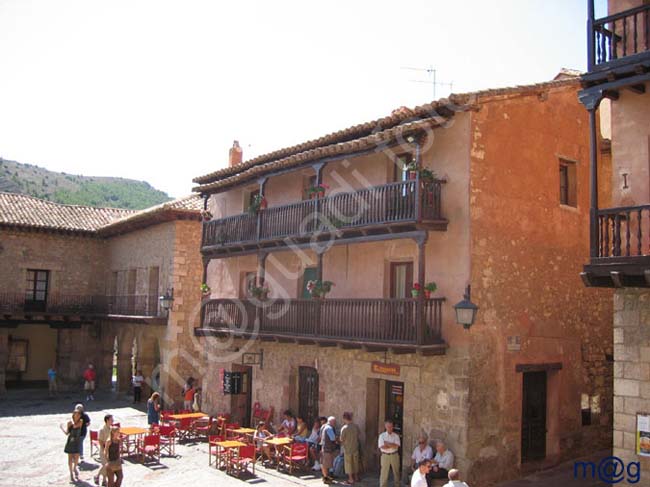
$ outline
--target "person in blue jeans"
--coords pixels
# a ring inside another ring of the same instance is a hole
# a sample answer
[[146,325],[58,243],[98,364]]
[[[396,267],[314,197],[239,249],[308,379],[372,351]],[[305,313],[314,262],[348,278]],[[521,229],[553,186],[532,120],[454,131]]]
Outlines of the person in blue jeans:
[[83,453],[84,441],[87,434],[87,428],[91,421],[89,417],[85,412],[83,404],[77,404],[74,410],[80,412],[82,424],[81,428],[79,444],[79,457],[80,461],[83,461]]

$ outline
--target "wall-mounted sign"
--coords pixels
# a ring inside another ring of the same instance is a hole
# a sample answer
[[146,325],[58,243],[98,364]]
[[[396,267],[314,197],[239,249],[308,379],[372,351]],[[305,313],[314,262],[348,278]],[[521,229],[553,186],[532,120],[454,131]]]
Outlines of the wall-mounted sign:
[[643,413],[637,413],[637,445],[636,447],[637,455],[642,456],[650,456],[650,415]]
[[391,364],[379,362],[376,361],[371,363],[371,372],[384,375],[400,376],[400,365],[396,364]]
[[519,336],[508,336],[507,339],[507,351],[521,351],[521,337]]
[[259,353],[242,353],[242,365],[259,365],[263,369],[263,356],[264,354],[262,349]]

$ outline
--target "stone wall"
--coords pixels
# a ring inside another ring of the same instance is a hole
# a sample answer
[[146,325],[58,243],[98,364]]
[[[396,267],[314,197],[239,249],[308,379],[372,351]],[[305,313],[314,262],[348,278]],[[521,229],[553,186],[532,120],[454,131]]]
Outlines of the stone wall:
[[642,483],[636,485],[650,485],[650,479],[646,475],[650,468],[650,458],[636,456],[636,413],[650,413],[650,290],[628,288],[615,291],[614,298],[614,414],[613,454],[626,462],[641,461]]

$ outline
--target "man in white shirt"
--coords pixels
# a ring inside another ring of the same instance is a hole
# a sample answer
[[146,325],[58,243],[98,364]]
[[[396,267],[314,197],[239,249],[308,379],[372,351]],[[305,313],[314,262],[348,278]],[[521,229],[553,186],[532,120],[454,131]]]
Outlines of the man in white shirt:
[[442,487],[470,487],[465,482],[461,481],[460,482],[460,478],[459,471],[455,469],[451,469],[448,474],[448,476],[449,482]]
[[454,456],[452,452],[446,448],[445,442],[438,440],[436,443],[436,454],[433,460],[433,466],[429,474],[429,479],[444,479],[448,478],[448,472],[453,468],[454,460]]
[[412,476],[410,484],[411,487],[428,487],[427,479],[426,477],[431,468],[431,459],[425,459],[417,464]]
[[385,431],[379,435],[378,444],[381,454],[380,487],[387,487],[389,474],[392,468],[393,478],[395,487],[400,487],[400,467],[399,450],[401,443],[399,435],[394,432],[394,426],[393,421],[389,420],[385,422]]
[[408,477],[417,469],[419,464],[425,460],[432,460],[434,455],[431,447],[428,443],[428,438],[423,434],[418,437],[418,443],[411,456],[411,466],[403,468],[403,483],[408,484],[409,482]]

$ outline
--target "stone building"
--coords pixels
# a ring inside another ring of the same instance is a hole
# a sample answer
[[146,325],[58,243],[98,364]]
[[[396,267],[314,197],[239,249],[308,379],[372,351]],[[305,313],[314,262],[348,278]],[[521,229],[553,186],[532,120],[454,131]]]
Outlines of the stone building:
[[[204,224],[200,246],[211,296],[204,298],[201,310],[177,336],[180,355],[171,369],[199,378],[204,391],[204,408],[211,412],[230,412],[242,422],[249,422],[254,404],[275,410],[274,421],[287,406],[305,418],[353,411],[364,435],[365,464],[372,469],[378,465],[376,439],[385,418],[395,419],[403,441],[402,458],[408,459],[420,432],[446,440],[469,482],[483,484],[514,476],[525,470],[546,467],[611,443],[612,350],[610,292],[586,290],[578,278],[587,249],[589,125],[587,114],[576,98],[580,79],[568,75],[552,82],[459,95],[411,109],[402,107],[387,116],[245,161],[237,142],[230,151],[230,166],[194,180],[213,218]],[[470,300],[480,307],[475,323],[467,330],[457,324],[453,305],[462,299],[470,284]],[[334,283],[324,300],[313,295],[328,284]],[[425,283],[438,285],[430,297],[423,294]],[[414,283],[420,284],[420,293],[413,298]]]
[[[650,412],[650,167],[650,95],[647,91],[650,78],[650,4],[640,0],[609,0],[608,16],[595,18],[593,1],[589,2],[588,72],[582,76],[583,89],[579,95],[590,116],[591,148],[591,198],[590,257],[582,275],[585,284],[593,288],[613,288],[614,382],[614,420],[613,453],[626,462],[641,462],[641,485],[650,485],[650,479],[643,477],[650,466],[650,438],[641,442],[638,433],[638,418],[644,419]],[[600,162],[611,150],[612,172],[603,172]],[[609,139],[604,151],[597,145],[600,135]],[[611,199],[602,199],[603,187],[611,189]],[[600,107],[602,124],[599,128],[597,115]],[[635,480],[623,474],[622,480]]]
[[[36,386],[47,383],[47,369],[54,364],[57,368],[59,387],[63,389],[81,388],[81,374],[88,363],[95,364],[98,374],[99,390],[110,390],[116,367],[118,392],[128,391],[134,365],[142,369],[149,386],[160,389],[160,382],[167,379],[161,366],[174,336],[176,321],[183,320],[183,297],[192,291],[198,295],[201,278],[201,263],[197,259],[195,274],[188,269],[187,252],[198,253],[201,200],[196,196],[186,197],[141,211],[62,205],[19,194],[0,193],[0,393],[7,387]],[[168,312],[159,307],[159,296],[174,288],[173,308]]]

